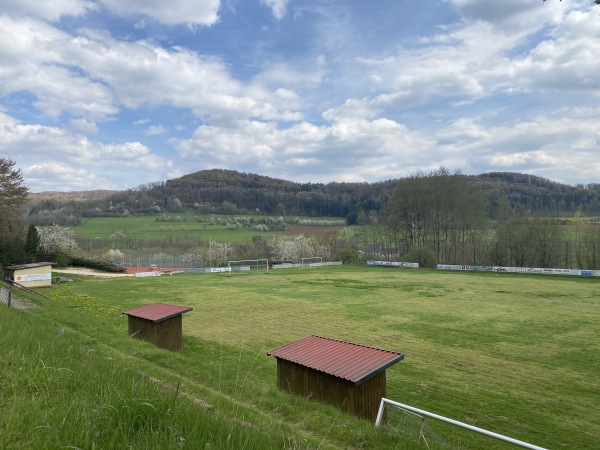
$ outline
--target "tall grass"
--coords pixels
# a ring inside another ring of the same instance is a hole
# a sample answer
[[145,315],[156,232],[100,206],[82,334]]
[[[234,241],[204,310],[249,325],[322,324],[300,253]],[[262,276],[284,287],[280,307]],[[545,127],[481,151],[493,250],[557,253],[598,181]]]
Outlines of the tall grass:
[[2,354],[0,368],[0,449],[75,448],[86,449],[171,449],[189,448],[194,449],[229,449],[302,448],[295,441],[294,433],[270,427],[261,429],[243,422],[228,411],[228,405],[222,405],[219,411],[207,411],[205,402],[194,401],[193,395],[182,396],[178,386],[166,390],[164,383],[154,383],[148,377],[140,376],[139,365],[129,360],[110,356],[95,344],[95,340],[51,324],[33,315],[0,307],[0,334],[2,341]]

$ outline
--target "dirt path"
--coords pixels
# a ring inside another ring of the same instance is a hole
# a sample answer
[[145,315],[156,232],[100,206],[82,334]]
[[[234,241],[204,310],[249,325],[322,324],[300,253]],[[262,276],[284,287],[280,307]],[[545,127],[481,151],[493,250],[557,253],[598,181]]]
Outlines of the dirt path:
[[76,268],[72,267],[70,268],[62,268],[53,270],[53,273],[61,274],[74,275],[81,275],[103,277],[130,277],[134,274],[126,273],[119,273],[105,272],[87,268]]

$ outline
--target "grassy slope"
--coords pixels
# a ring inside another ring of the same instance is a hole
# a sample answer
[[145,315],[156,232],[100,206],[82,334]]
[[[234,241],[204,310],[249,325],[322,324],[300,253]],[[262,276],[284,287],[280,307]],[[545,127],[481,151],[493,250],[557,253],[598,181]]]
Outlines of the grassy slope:
[[0,311],[0,333],[3,345],[0,369],[0,449],[69,448],[89,449],[100,448],[159,449],[181,448],[268,449],[295,448],[296,433],[286,427],[266,426],[249,428],[242,418],[243,410],[234,411],[231,403],[222,405],[218,411],[209,409],[203,401],[189,395],[183,395],[174,385],[170,390],[140,372],[144,365],[98,344],[95,340],[71,330],[65,333],[57,333],[52,324],[35,314],[28,314],[2,307]]
[[[87,279],[78,283],[57,286],[45,291],[56,299],[34,313],[88,337],[93,344],[115,349],[127,360],[132,358],[174,385],[180,380],[184,389],[209,400],[225,410],[234,408],[250,422],[277,429],[288,426],[297,431],[290,439],[299,444],[308,436],[326,447],[391,448],[413,442],[389,429],[377,430],[368,424],[302,398],[290,397],[275,388],[276,361],[265,356],[267,350],[312,333],[403,352],[407,359],[388,370],[388,396],[392,399],[538,445],[553,448],[594,448],[600,437],[597,378],[600,368],[597,290],[599,280],[517,275],[447,273],[373,268],[338,268],[272,271],[267,275],[183,275],[145,279]],[[184,350],[174,354],[126,337],[127,325],[122,310],[157,301],[193,306],[194,311],[184,315]],[[505,448],[505,444],[435,422],[427,421],[439,435],[452,444],[462,448]]]

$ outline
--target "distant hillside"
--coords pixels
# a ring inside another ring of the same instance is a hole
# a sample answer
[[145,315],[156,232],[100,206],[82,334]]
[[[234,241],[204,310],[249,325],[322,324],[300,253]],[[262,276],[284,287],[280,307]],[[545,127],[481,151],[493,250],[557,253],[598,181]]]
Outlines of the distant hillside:
[[[53,193],[33,194],[29,216],[31,222],[37,224],[60,223],[74,225],[82,217],[105,216],[119,216],[131,214],[148,214],[175,213],[193,209],[199,213],[288,215],[345,217],[350,225],[355,222],[360,211],[379,213],[395,188],[396,179],[373,183],[300,183],[259,175],[228,170],[214,169],[196,172],[179,178],[124,191],[95,191],[71,193]],[[546,214],[568,216],[579,208],[589,215],[600,215],[600,184],[573,187],[527,174],[497,172],[467,177],[474,183],[481,185],[490,202],[490,216],[494,216],[495,208],[504,200],[508,201],[514,210],[526,215]]]
[[543,178],[531,175],[506,172],[494,172],[471,177],[480,182],[491,203],[496,202],[500,199],[507,199],[513,210],[526,215],[536,215],[542,213],[547,213],[553,216],[571,216],[579,208],[588,215],[600,215],[600,184],[592,184],[585,186],[572,186],[559,183]]
[[257,213],[284,215],[347,217],[351,220],[361,209],[367,211],[381,209],[394,189],[394,180],[376,183],[298,183],[255,174],[241,173],[236,171],[215,169],[197,172],[153,186],[135,191],[126,191],[112,196],[113,203],[138,212],[156,212],[163,211],[176,212],[191,206],[201,213],[220,213],[224,214]]

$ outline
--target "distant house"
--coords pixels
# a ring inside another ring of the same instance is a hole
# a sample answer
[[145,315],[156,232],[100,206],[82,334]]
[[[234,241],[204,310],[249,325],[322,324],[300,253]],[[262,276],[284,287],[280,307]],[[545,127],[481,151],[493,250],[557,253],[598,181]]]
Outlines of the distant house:
[[147,341],[161,348],[175,351],[182,349],[182,314],[193,310],[191,307],[173,305],[162,303],[154,303],[123,312],[128,318],[128,326],[129,336]]
[[376,418],[381,398],[386,396],[386,369],[404,358],[403,354],[319,336],[312,335],[267,352],[277,360],[277,387],[290,393],[310,398],[336,406],[346,412],[374,422]]
[[7,266],[3,268],[3,279],[10,284],[17,284],[29,288],[44,287],[51,286],[52,276],[52,266],[55,263],[47,262],[39,262],[33,263]]

